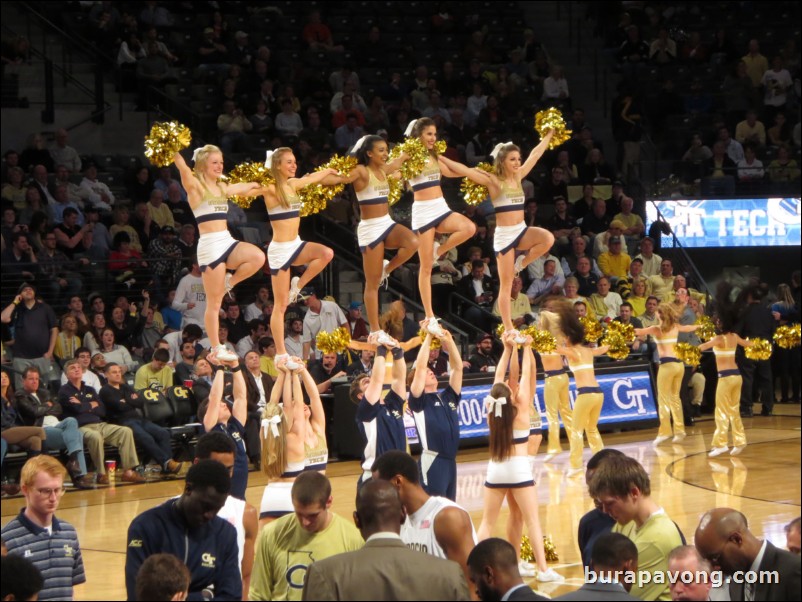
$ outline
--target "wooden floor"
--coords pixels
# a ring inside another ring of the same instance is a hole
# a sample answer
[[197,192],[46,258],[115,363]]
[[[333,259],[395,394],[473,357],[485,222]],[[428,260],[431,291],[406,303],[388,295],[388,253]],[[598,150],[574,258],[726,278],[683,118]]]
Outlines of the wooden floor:
[[[780,547],[785,547],[784,525],[800,514],[800,405],[776,405],[774,417],[745,419],[749,446],[737,459],[724,455],[710,461],[707,456],[714,427],[712,419],[704,419],[688,430],[688,438],[680,445],[665,445],[656,450],[650,445],[656,430],[604,435],[605,445],[620,449],[641,462],[652,476],[652,495],[691,540],[701,512],[716,506],[729,506],[740,510],[749,518],[751,530],[758,536],[767,538]],[[76,600],[125,600],[124,567],[127,526],[136,515],[182,492],[182,481],[177,480],[142,485],[113,487],[92,491],[67,493],[57,515],[78,529],[88,581],[76,589]],[[560,560],[552,566],[568,578],[565,584],[531,584],[547,596],[560,595],[581,586],[582,569],[576,541],[576,526],[581,516],[592,507],[583,478],[566,479],[567,453],[563,453],[548,464],[537,461],[535,470],[541,507],[540,517],[544,532],[553,537]],[[477,528],[481,520],[483,484],[487,457],[486,449],[465,450],[460,454],[458,469],[458,500],[470,513]],[[334,511],[350,519],[359,469],[356,462],[330,464],[329,475],[333,483]],[[251,472],[247,500],[258,508],[266,477]],[[7,523],[24,505],[23,498],[2,501],[2,524]],[[504,510],[495,529],[495,535],[503,536],[507,514]]]

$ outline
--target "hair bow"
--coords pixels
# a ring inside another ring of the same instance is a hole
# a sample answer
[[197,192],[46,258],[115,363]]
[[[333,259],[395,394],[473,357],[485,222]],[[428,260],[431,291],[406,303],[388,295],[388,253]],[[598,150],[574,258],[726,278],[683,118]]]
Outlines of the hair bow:
[[503,147],[509,145],[513,144],[512,140],[507,142],[497,143],[491,152],[490,155],[495,160],[497,156]]
[[204,147],[197,147],[199,148],[195,148],[192,155],[192,160],[193,162],[197,162],[197,158],[199,153],[200,153],[203,148]]
[[272,161],[272,157],[275,152],[274,150],[268,150],[267,152],[266,150],[265,167],[270,170]]
[[485,397],[484,402],[485,411],[489,414],[492,411],[494,411],[495,417],[502,417],[502,412],[503,406],[506,405],[507,401],[505,397],[497,398],[490,395]]
[[405,136],[410,136],[414,127],[418,120],[419,119],[413,119],[408,125],[404,133]]
[[365,135],[358,139],[357,141],[354,145],[350,151],[350,154],[356,154],[361,148],[362,147],[369,136],[370,135]]
[[274,437],[278,437],[279,435],[278,425],[282,423],[282,419],[281,415],[274,415],[273,417],[267,418],[262,419],[261,423],[261,427],[263,432],[263,436],[266,437],[268,428],[270,429]]

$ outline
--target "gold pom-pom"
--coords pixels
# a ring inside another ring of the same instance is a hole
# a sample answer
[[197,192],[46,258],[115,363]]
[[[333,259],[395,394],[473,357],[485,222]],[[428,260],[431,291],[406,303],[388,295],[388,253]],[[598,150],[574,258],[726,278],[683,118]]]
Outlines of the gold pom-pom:
[[[466,203],[470,205],[478,205],[485,201],[489,196],[489,192],[487,187],[477,183],[466,177],[461,180],[460,191]],[[485,162],[481,162],[475,168],[488,173],[493,173],[493,166]]]
[[772,352],[772,348],[771,344],[768,340],[759,338],[751,339],[752,345],[745,348],[745,355],[748,359],[762,361],[770,359]]
[[[300,216],[303,217],[317,213],[325,209],[329,201],[342,194],[346,184],[323,185],[318,183],[307,186],[300,190],[298,194],[301,202]],[[331,168],[337,170],[338,174],[344,176],[349,174],[358,163],[355,157],[348,156],[344,157],[335,154],[330,160],[317,168],[316,171],[319,171]]]
[[400,200],[404,190],[403,182],[396,178],[389,176],[386,177],[389,187],[388,200],[388,205],[392,206]]
[[148,136],[145,137],[145,155],[154,166],[165,167],[173,163],[175,154],[191,144],[191,133],[188,127],[174,121],[172,122],[158,122],[154,123]]
[[630,349],[625,338],[620,331],[617,331],[610,328],[602,339],[601,344],[609,346],[607,353],[609,357],[615,360],[622,360],[627,358],[630,352]]
[[776,344],[783,349],[790,349],[800,345],[800,324],[796,324],[792,326],[782,326],[777,329],[774,335],[773,339]]
[[316,348],[324,353],[342,353],[348,349],[351,338],[349,329],[345,327],[340,327],[330,332],[321,331],[316,338]]
[[[269,169],[265,167],[264,163],[250,162],[244,162],[234,167],[228,175],[228,180],[231,184],[255,182],[264,187],[274,184],[275,181]],[[241,207],[248,208],[257,196],[232,196],[231,200]]]
[[549,149],[554,149],[570,139],[572,131],[566,129],[565,121],[561,113],[558,109],[552,107],[546,110],[538,112],[535,116],[535,128],[542,139],[550,129],[554,129],[554,134],[549,143]]
[[445,153],[447,149],[447,142],[444,140],[439,140],[435,143],[434,148],[434,150],[435,154],[439,155]]
[[523,535],[521,540],[520,549],[520,557],[522,561],[531,562],[535,562],[535,555],[529,539],[527,535]]
[[549,353],[553,353],[557,346],[557,342],[553,334],[546,330],[534,329],[534,334],[530,333],[533,339],[532,348],[540,354]]
[[709,341],[716,336],[716,329],[711,318],[707,315],[703,315],[698,317],[695,323],[700,325],[698,329],[695,331],[700,340],[704,342]]
[[586,316],[578,319],[583,326],[585,334],[584,337],[586,342],[591,343],[597,343],[599,339],[603,336],[603,327],[599,321],[589,317]]
[[545,556],[547,562],[559,562],[559,559],[553,539],[550,535],[544,535],[543,537]]
[[[432,335],[430,349],[440,349],[442,345],[440,339]],[[417,336],[421,339],[421,342],[424,341],[428,333],[424,329],[420,329]]]
[[608,333],[620,335],[626,343],[633,343],[636,337],[634,326],[631,324],[626,324],[625,323],[613,320],[608,325]]
[[505,331],[505,328],[503,323],[499,323],[496,328],[496,335],[498,339],[502,339]]
[[419,138],[406,138],[403,142],[395,146],[390,152],[389,157],[389,162],[400,156],[403,151],[409,156],[399,169],[404,180],[409,180],[419,175],[423,170],[431,155],[423,143]]
[[674,350],[676,357],[689,366],[694,367],[700,366],[701,358],[701,352],[699,348],[689,343],[678,343],[674,345]]

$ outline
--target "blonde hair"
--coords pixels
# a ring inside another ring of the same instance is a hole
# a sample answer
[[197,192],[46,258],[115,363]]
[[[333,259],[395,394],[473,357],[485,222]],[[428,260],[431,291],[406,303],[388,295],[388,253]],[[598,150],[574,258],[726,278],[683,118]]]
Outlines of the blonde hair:
[[661,321],[661,331],[665,333],[671,330],[678,324],[679,318],[675,304],[664,302],[658,306],[657,311],[659,313]]
[[520,153],[521,151],[520,147],[514,144],[504,144],[499,151],[494,160],[493,169],[494,167],[494,173],[500,178],[504,178],[503,169],[503,164],[509,154],[516,151]]
[[218,147],[211,144],[207,144],[196,151],[193,170],[196,176],[203,181],[203,176],[208,158],[211,154],[218,153],[222,155],[222,150]]
[[262,419],[268,419],[278,415],[282,418],[278,426],[278,436],[274,436],[272,427],[260,428],[260,435],[262,451],[261,456],[262,471],[270,480],[279,478],[287,466],[286,453],[286,435],[290,428],[287,417],[280,405],[269,402],[264,409]]
[[64,466],[55,458],[47,454],[44,454],[30,458],[25,464],[21,470],[20,481],[22,485],[29,488],[33,486],[35,480],[37,475],[42,472],[53,478],[61,477],[63,482],[67,477],[67,472]]
[[284,186],[286,180],[282,181],[278,167],[282,158],[285,154],[294,152],[288,147],[278,147],[273,153],[271,157],[270,166],[269,170],[275,180],[275,185],[276,195],[279,205],[283,208],[289,208],[290,204]]
[[777,299],[779,303],[786,307],[793,307],[795,303],[791,290],[788,284],[783,283],[778,285],[777,292]]

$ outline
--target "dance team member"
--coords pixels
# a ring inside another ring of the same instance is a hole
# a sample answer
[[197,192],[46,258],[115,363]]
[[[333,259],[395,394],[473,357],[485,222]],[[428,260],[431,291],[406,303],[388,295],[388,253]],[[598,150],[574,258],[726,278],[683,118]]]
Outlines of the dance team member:
[[317,471],[325,474],[327,466],[329,453],[326,435],[326,418],[319,391],[305,364],[301,365],[300,377],[302,386],[310,400],[309,404],[303,403],[302,408],[305,421],[305,436],[304,440],[305,460],[305,471]]

